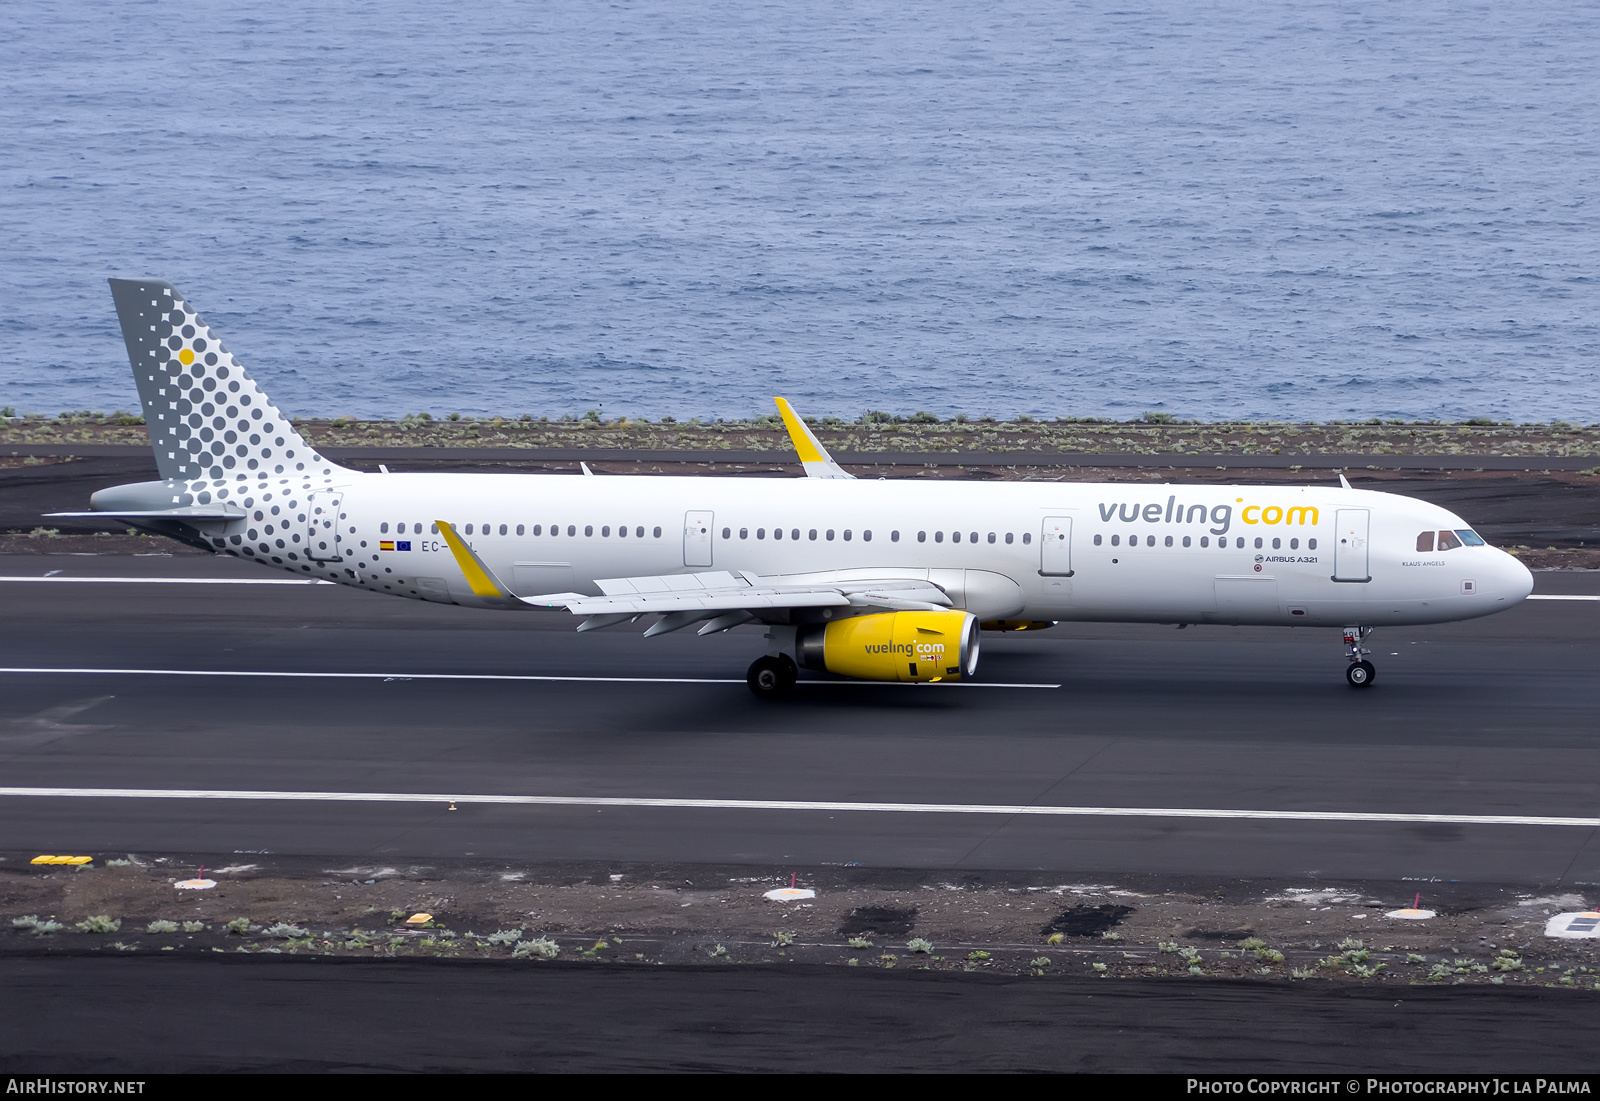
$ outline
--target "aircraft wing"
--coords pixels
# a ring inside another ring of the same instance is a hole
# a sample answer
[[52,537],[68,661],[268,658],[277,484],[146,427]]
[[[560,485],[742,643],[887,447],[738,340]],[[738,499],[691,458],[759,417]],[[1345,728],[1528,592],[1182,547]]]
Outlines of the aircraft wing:
[[763,611],[829,607],[893,610],[942,610],[951,607],[951,600],[940,587],[922,578],[889,574],[870,577],[818,574],[792,578],[766,578],[747,572],[714,571],[697,573],[601,579],[596,582],[603,594],[598,596],[573,592],[519,596],[502,583],[448,523],[436,521],[475,595],[514,606],[564,608],[585,620],[578,629],[590,630],[650,615],[664,616],[645,633],[652,636],[705,621],[700,633],[710,633],[757,619]]
[[605,579],[595,582],[604,595],[556,594],[520,598],[526,603],[549,607],[565,607],[577,615],[665,613],[683,611],[720,611],[812,607],[947,608],[951,602],[940,588],[924,580],[908,578],[833,581],[813,576],[798,584],[747,573],[721,572]]

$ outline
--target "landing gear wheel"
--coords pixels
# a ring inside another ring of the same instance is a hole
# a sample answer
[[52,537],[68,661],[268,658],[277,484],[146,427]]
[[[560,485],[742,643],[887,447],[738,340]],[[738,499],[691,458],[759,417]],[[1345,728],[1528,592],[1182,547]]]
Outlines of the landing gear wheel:
[[798,668],[793,660],[786,655],[770,656],[760,657],[750,665],[747,674],[747,683],[751,691],[760,698],[776,698],[787,694],[798,679]]
[[1365,660],[1348,664],[1345,677],[1352,688],[1365,688],[1370,686],[1375,678],[1375,665]]

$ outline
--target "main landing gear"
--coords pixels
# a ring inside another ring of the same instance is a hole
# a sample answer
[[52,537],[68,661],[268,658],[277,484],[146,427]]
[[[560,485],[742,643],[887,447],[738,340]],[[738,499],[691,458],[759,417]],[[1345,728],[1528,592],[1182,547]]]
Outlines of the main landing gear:
[[1346,680],[1352,688],[1368,688],[1375,678],[1375,666],[1364,657],[1371,652],[1360,644],[1373,631],[1372,627],[1348,626],[1344,628],[1343,637],[1347,650],[1349,661],[1346,671]]
[[794,686],[798,678],[798,668],[794,660],[786,654],[761,656],[751,664],[747,672],[747,683],[751,691],[759,698],[773,698],[787,694]]

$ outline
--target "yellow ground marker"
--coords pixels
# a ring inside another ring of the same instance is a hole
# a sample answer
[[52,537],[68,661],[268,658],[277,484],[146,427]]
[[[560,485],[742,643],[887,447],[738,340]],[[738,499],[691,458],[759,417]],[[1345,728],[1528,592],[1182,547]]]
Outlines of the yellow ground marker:
[[90,856],[41,855],[32,859],[29,863],[37,865],[84,865],[92,862],[94,858]]

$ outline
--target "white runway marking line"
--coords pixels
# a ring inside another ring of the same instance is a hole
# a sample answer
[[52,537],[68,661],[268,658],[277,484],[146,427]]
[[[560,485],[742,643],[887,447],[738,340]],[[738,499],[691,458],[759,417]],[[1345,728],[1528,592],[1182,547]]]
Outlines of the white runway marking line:
[[49,583],[167,584],[224,585],[334,585],[334,582],[311,578],[178,578],[100,577],[35,576],[0,576],[0,583],[44,582]]
[[[0,674],[37,675],[79,675],[325,679],[344,679],[394,681],[426,680],[443,681],[614,683],[661,684],[744,684],[744,678],[634,677],[608,676],[359,672],[145,669],[26,667],[0,667]],[[799,680],[795,687],[862,685],[913,688],[977,688],[1058,689],[1061,684],[960,681],[932,683],[911,683],[863,681]]]
[[1593,602],[1600,601],[1600,595],[1578,595],[1556,594],[1532,594],[1524,599],[1531,600],[1579,601],[1588,601]]
[[1129,817],[1410,824],[1435,824],[1600,827],[1600,818],[1543,816],[1168,808],[1085,807],[1057,806],[664,798],[354,792],[292,792],[213,789],[144,789],[37,787],[0,787],[0,797],[107,798],[236,801],[468,804],[536,806],[801,811],[1066,817]]

